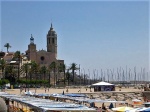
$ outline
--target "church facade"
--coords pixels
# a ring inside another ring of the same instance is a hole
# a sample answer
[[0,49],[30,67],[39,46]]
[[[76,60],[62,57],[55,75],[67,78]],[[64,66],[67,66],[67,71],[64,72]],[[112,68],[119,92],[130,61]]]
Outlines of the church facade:
[[34,61],[41,66],[48,66],[54,61],[59,64],[64,64],[64,60],[58,60],[57,57],[57,34],[54,29],[52,25],[52,23],[49,31],[48,31],[46,39],[47,43],[47,51],[45,50],[41,50],[37,51],[36,46],[35,42],[34,44],[34,39],[31,33],[30,44],[28,46],[28,51],[27,49],[26,53],[28,60]]

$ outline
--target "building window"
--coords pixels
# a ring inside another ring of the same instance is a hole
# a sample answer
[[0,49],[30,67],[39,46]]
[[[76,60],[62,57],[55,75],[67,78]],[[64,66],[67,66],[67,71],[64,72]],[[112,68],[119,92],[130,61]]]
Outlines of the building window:
[[54,45],[54,38],[52,38],[52,42]]

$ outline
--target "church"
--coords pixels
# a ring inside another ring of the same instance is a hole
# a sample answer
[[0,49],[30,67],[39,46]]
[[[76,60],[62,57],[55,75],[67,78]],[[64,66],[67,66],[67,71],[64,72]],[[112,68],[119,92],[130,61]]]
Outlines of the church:
[[34,44],[34,39],[31,33],[30,44],[28,46],[28,50],[26,51],[26,55],[28,59],[29,60],[34,61],[41,66],[49,66],[53,61],[57,62],[55,63],[64,64],[64,60],[58,60],[57,57],[57,34],[54,29],[52,25],[52,23],[49,31],[48,31],[46,39],[47,43],[47,51],[45,50],[41,50],[37,51],[36,46],[35,42]]

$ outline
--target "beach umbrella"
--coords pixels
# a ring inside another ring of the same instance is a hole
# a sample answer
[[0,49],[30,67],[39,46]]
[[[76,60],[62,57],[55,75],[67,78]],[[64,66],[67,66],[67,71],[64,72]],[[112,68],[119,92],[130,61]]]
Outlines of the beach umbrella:
[[109,107],[109,109],[110,109],[114,108],[113,103],[111,103]]
[[119,107],[117,108],[112,108],[113,111],[119,112],[123,112],[134,109],[131,107]]

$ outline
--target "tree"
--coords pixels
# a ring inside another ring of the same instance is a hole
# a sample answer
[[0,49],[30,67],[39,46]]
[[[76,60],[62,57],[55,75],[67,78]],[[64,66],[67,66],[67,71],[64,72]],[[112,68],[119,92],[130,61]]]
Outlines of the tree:
[[13,60],[17,61],[18,67],[18,81],[20,78],[20,65],[21,55],[20,51],[16,51],[14,55]]
[[15,73],[16,75],[16,71],[14,70],[12,65],[8,66],[5,68],[5,78],[9,80],[11,84],[15,84],[16,80]]
[[35,61],[31,61],[31,65],[30,63],[31,67],[30,72],[31,72],[30,76],[30,80],[32,80],[32,74],[36,74],[35,78],[36,78],[37,81],[37,74],[39,66]]
[[14,60],[18,61],[20,57],[21,54],[20,51],[16,51],[14,54],[14,58],[13,56]]
[[[39,69],[39,65],[34,61],[31,61],[31,65],[30,63],[31,67],[30,73],[31,71],[30,78],[30,82],[32,79],[32,75],[34,72],[36,82],[38,78],[37,79],[37,74]],[[36,92],[36,87],[37,83],[35,83],[35,94]]]
[[65,86],[66,75],[65,77],[66,71],[66,65],[64,64],[62,64],[62,68],[64,75],[64,84]]
[[69,87],[70,75],[69,70],[68,68],[66,75],[66,77],[68,81],[68,85]]
[[6,61],[4,59],[0,59],[0,69],[2,70],[2,74],[3,78],[5,78],[4,74],[4,70],[6,66]]
[[75,70],[79,69],[77,68],[77,64],[76,63],[72,63],[70,69],[71,71],[72,69],[73,81],[74,84],[74,78]]
[[42,66],[41,69],[41,73],[44,74],[44,81],[45,79],[45,75],[47,70],[46,66]]
[[55,85],[56,73],[56,71],[57,65],[55,61],[54,61],[50,64],[50,68],[53,70],[54,74],[54,87]]
[[9,52],[8,49],[11,48],[11,47],[9,43],[7,43],[3,46],[7,48],[7,52]]
[[51,73],[50,75],[51,70],[51,66],[49,64],[48,68],[49,76],[48,80],[49,82],[49,88],[50,86],[50,82],[51,84],[50,77]]
[[64,76],[64,84],[65,86],[66,74],[66,65],[64,64],[60,64],[59,69],[60,72],[63,72]]
[[[28,65],[30,64],[26,63],[24,64],[23,64],[22,68],[24,72],[25,70],[26,78],[26,84],[25,82],[26,86],[25,90],[26,92],[27,86],[28,82],[27,84],[28,78],[27,80],[28,75],[29,67]],[[29,88],[28,87],[28,89],[29,89]]]
[[9,83],[9,80],[5,79],[1,79],[3,80],[0,80],[0,86],[2,86]]

